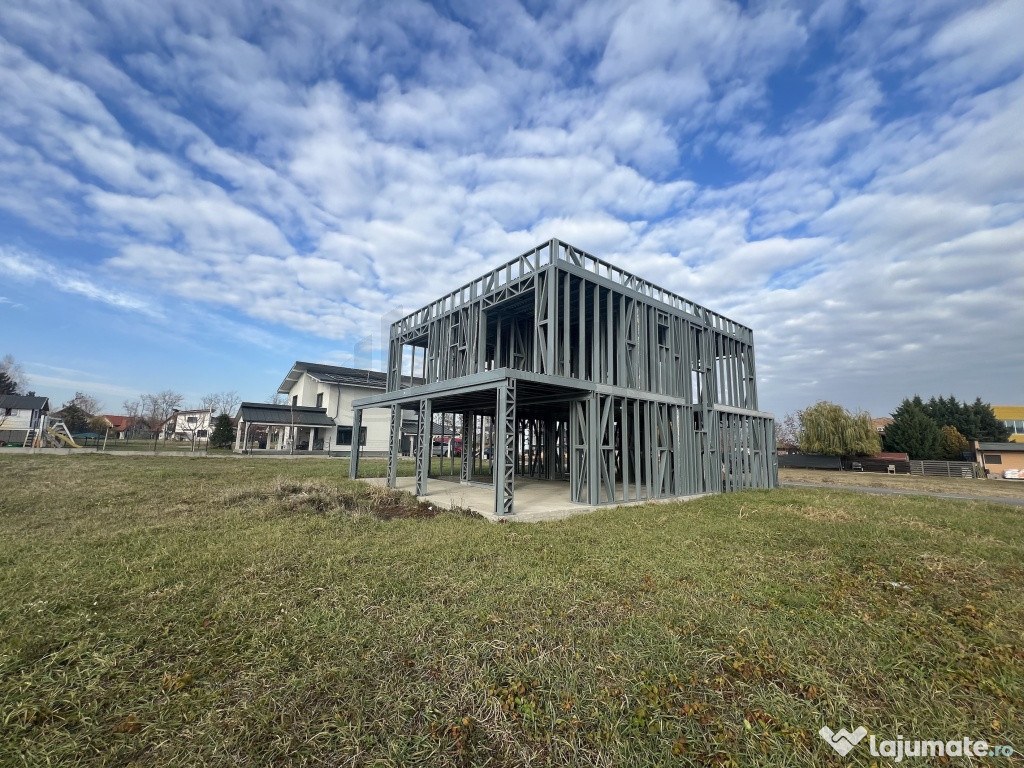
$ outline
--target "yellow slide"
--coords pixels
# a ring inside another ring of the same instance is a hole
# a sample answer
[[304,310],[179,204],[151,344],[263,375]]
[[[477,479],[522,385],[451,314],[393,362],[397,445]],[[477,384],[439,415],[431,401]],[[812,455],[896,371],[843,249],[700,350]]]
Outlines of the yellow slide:
[[[72,448],[82,448],[73,439],[63,423],[50,425],[46,430],[49,435],[67,447]],[[63,433],[59,430],[63,429]]]

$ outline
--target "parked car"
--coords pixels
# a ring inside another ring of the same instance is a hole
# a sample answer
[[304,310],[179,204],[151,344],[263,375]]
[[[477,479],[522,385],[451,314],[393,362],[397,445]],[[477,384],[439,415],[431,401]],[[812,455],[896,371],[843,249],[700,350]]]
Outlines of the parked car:
[[462,442],[461,438],[435,438],[432,445],[432,456],[462,456]]
[[1015,469],[1008,469],[1003,472],[1003,479],[1021,479],[1021,470]]

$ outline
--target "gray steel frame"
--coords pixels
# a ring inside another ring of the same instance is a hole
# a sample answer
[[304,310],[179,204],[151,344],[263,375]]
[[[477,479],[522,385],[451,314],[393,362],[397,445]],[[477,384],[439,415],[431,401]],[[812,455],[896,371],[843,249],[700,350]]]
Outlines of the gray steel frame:
[[[551,240],[392,324],[386,393],[354,402],[357,415],[363,407],[392,407],[392,430],[388,480],[393,485],[397,449],[396,426],[403,404],[419,408],[420,424],[416,471],[417,493],[425,493],[430,464],[432,413],[462,415],[463,456],[460,480],[471,483],[478,472],[476,450],[483,448],[482,418],[491,417],[495,436],[490,446],[496,513],[512,513],[516,473],[548,479],[567,476],[571,501],[597,504],[777,486],[773,418],[758,411],[752,330],[556,239]],[[357,447],[353,445],[352,473],[357,473]]]

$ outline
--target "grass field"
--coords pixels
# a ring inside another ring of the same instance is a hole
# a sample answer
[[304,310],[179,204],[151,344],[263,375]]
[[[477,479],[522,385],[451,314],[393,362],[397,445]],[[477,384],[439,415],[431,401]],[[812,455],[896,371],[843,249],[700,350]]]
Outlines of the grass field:
[[816,735],[820,727],[866,727],[881,738],[982,738],[1024,749],[1024,527],[1020,508],[917,497],[879,497],[827,489],[783,489],[600,512],[540,525],[494,524],[450,511],[435,517],[412,499],[345,480],[348,464],[339,460],[200,460],[97,456],[0,458],[0,765],[395,765],[867,765],[866,745],[842,760]]
[[986,496],[994,498],[1024,499],[1024,481],[913,476],[909,475],[892,475],[870,472],[833,471],[779,468],[780,482],[818,483],[839,486],[856,486],[882,488],[910,491],[925,491],[946,494],[973,496]]

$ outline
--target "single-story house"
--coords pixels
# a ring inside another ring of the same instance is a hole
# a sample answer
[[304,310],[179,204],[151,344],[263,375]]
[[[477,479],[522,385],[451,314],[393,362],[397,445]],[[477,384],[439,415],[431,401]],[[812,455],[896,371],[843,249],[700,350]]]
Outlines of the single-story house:
[[[349,448],[350,442],[339,444],[336,439],[339,428],[323,407],[242,402],[235,418],[237,426],[234,448],[235,452],[268,451],[286,452],[331,451],[336,445],[342,448]],[[347,440],[352,440],[350,426]]]
[[142,417],[119,415],[101,415],[100,420],[110,431],[110,437],[117,439],[125,439],[151,433],[148,422]]
[[1020,472],[1024,470],[1024,443],[1016,442],[996,443],[975,441],[974,446],[977,460],[986,475],[993,476],[1005,477],[1007,470]]

